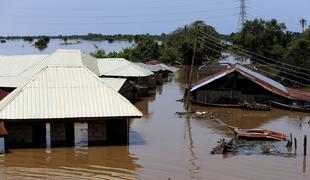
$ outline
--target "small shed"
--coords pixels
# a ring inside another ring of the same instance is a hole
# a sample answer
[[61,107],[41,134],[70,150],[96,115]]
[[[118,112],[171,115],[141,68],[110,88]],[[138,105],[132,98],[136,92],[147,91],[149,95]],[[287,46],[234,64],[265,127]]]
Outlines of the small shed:
[[[46,138],[48,132],[51,138],[51,147],[64,146],[74,146],[75,123],[88,123],[88,145],[100,145],[124,143],[128,143],[128,119],[141,117],[142,113],[124,97],[114,90],[108,87],[99,77],[83,66],[46,66],[31,78],[25,82],[3,99],[0,103],[0,120],[3,121],[7,129],[10,133],[7,138],[6,143],[8,148],[21,147],[45,147],[47,142]],[[48,123],[50,127],[50,131],[46,131]]]
[[272,103],[276,102],[279,106],[279,104],[290,106],[294,105],[301,108],[308,108],[310,101],[310,93],[304,92],[304,91],[286,87],[272,79],[253,71],[238,64],[234,65],[236,66],[232,66],[206,77],[195,84],[191,90],[193,103],[194,102],[207,105],[224,106],[237,106],[241,103],[245,102]]

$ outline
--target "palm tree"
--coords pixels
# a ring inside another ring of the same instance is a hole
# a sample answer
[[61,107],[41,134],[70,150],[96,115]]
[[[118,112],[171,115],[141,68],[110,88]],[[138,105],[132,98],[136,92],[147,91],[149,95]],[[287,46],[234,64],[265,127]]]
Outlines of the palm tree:
[[302,17],[299,21],[302,27],[302,30],[304,33],[305,27],[307,24],[307,20],[303,18]]

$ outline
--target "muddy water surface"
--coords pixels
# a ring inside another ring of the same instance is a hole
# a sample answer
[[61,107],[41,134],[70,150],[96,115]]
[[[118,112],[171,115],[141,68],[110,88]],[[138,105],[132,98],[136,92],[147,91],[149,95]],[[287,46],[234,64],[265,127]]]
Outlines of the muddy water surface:
[[135,105],[144,113],[143,118],[132,120],[130,124],[130,145],[113,147],[93,147],[81,149],[67,148],[56,148],[49,151],[44,149],[15,149],[0,158],[0,172],[1,178],[22,179],[28,178],[33,179],[81,179],[148,179],[233,179],[273,179],[278,180],[289,179],[310,179],[310,143],[308,143],[309,155],[305,159],[302,153],[302,137],[307,134],[310,139],[310,127],[307,123],[310,119],[310,114],[299,113],[275,109],[269,112],[246,111],[237,109],[203,107],[192,105],[192,110],[217,112],[224,123],[243,128],[267,128],[293,135],[298,140],[297,157],[284,157],[265,155],[237,155],[233,156],[211,155],[210,152],[220,138],[229,138],[233,136],[227,129],[222,127],[219,123],[212,120],[179,118],[175,113],[184,111],[183,103],[175,101],[182,98],[184,86],[182,79],[184,79],[182,70],[154,92],[152,96],[145,98]]

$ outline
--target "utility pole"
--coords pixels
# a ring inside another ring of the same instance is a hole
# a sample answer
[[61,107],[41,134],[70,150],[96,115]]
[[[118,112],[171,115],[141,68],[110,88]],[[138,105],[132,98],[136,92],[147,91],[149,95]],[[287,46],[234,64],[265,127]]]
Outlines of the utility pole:
[[190,66],[189,79],[187,93],[186,106],[186,110],[188,111],[191,97],[190,93],[192,86],[192,82],[193,68],[195,60],[197,46],[198,36],[199,28],[199,24],[198,26],[197,24],[196,29],[195,39],[193,52],[192,59]]
[[247,0],[240,0],[240,10],[238,24],[238,30],[241,30],[242,29],[247,18],[246,7],[246,3],[245,1]]

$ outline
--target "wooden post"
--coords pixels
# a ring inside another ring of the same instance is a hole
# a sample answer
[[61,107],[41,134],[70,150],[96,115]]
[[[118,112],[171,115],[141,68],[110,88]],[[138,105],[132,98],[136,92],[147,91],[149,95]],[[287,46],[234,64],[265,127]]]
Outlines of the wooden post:
[[297,140],[298,139],[294,138],[294,148],[296,154],[297,146]]
[[307,135],[305,135],[304,138],[304,156],[308,155],[307,154]]
[[195,59],[197,44],[198,35],[199,25],[197,25],[196,28],[195,40],[193,52],[191,64],[189,75],[189,79],[187,93],[186,108],[187,111],[189,109],[190,97],[190,92],[192,85],[192,80],[193,68]]

